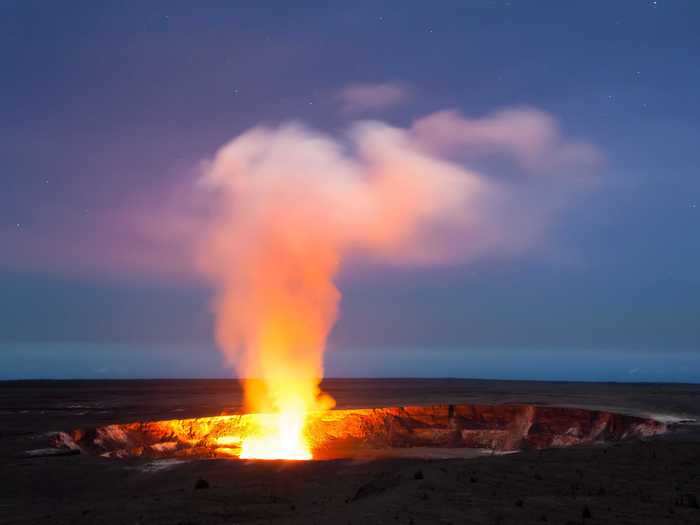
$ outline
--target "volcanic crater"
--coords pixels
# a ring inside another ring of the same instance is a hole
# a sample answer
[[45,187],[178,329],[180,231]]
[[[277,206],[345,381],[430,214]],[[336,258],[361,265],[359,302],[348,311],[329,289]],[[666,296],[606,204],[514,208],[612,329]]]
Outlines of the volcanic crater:
[[[650,436],[666,432],[666,424],[655,420],[597,410],[525,404],[492,405],[446,404],[442,405],[333,410],[309,414],[305,431],[314,459],[326,459],[389,455],[410,450],[415,455],[421,455],[421,451],[473,451],[499,453],[607,442]],[[135,422],[80,429],[59,433],[53,437],[53,446],[112,458],[148,457],[153,458],[238,458],[242,441],[255,432],[265,414],[241,414],[185,419]]]

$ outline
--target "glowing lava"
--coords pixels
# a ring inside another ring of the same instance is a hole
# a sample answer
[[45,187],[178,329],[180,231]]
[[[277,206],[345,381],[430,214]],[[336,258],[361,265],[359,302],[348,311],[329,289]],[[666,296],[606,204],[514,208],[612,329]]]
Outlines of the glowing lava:
[[241,445],[241,451],[239,457],[243,459],[273,459],[306,460],[312,459],[312,454],[304,432],[306,416],[304,413],[288,413],[261,415],[256,420],[259,432],[243,441]]

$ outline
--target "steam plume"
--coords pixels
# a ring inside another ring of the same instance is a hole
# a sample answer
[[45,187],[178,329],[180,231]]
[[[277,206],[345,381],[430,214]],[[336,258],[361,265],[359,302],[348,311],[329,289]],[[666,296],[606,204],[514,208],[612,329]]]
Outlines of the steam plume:
[[[275,129],[254,128],[220,150],[204,180],[217,194],[220,204],[201,252],[201,266],[217,285],[216,313],[218,342],[243,377],[261,378],[263,383],[249,382],[246,390],[249,407],[256,410],[308,410],[317,407],[318,384],[323,373],[323,352],[328,334],[337,318],[340,293],[333,282],[343,260],[352,252],[391,258],[406,256],[440,257],[440,247],[423,245],[420,240],[426,229],[441,223],[454,224],[465,222],[470,202],[489,191],[487,183],[467,171],[419,153],[402,132],[377,124],[365,124],[352,132],[352,156],[330,138],[293,124]],[[420,255],[421,248],[431,251]]]
[[[261,379],[245,383],[248,408],[259,411],[304,412],[330,403],[320,396],[319,383],[323,375],[323,354],[327,337],[338,317],[341,294],[334,281],[342,264],[350,257],[366,257],[387,263],[428,264],[473,257],[485,252],[505,250],[532,237],[526,229],[512,235],[502,213],[512,201],[511,189],[434,153],[434,146],[422,136],[442,123],[437,118],[415,131],[396,128],[375,121],[357,124],[340,140],[293,123],[274,128],[256,128],[240,135],[220,150],[204,174],[201,185],[216,204],[213,214],[198,226],[205,231],[205,241],[198,245],[198,267],[217,287],[215,305],[218,343],[241,377]],[[498,142],[497,126],[488,127],[489,148]],[[473,144],[475,139],[465,124],[460,131]],[[501,146],[508,148],[514,141],[509,133]],[[523,143],[515,141],[517,154],[522,154]],[[455,127],[456,116],[450,115],[449,127]],[[538,143],[537,156],[546,148]]]

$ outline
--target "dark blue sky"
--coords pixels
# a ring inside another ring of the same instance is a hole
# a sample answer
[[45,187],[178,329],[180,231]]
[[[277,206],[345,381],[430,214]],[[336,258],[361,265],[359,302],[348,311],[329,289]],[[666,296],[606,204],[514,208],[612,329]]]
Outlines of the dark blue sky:
[[[219,375],[218,357],[211,348],[210,290],[196,284],[138,275],[74,256],[96,237],[107,245],[113,240],[97,229],[101,217],[137,196],[153,200],[167,183],[188,173],[226,141],[254,125],[297,119],[327,131],[342,129],[349,121],[336,100],[338,91],[354,83],[396,83],[411,93],[411,99],[376,116],[402,127],[421,115],[450,107],[475,117],[506,107],[531,105],[556,117],[567,135],[593,142],[606,158],[596,190],[579,195],[551,225],[546,244],[515,257],[486,259],[437,269],[347,268],[342,275],[342,317],[330,339],[340,356],[331,364],[334,375],[363,375],[363,359],[352,360],[348,349],[378,349],[384,360],[367,366],[368,375],[450,375],[499,377],[496,356],[507,356],[502,377],[516,377],[527,363],[527,377],[593,379],[700,380],[700,372],[690,372],[700,353],[700,97],[700,4],[691,0],[559,2],[553,1],[395,2],[356,2],[325,6],[309,2],[285,8],[279,3],[189,2],[40,2],[0,1],[0,325],[0,377],[95,375],[183,375],[197,363],[195,375]],[[172,358],[146,359],[184,344],[199,351],[172,350]]]

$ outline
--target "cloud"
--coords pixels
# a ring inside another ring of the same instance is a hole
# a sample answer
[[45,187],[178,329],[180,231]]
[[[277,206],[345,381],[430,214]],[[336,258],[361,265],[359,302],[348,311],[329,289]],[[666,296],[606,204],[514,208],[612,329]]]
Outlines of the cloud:
[[[358,120],[341,133],[328,133],[294,122],[250,129],[223,146],[212,160],[206,163],[196,184],[186,184],[137,213],[132,208],[127,215],[140,224],[141,246],[147,246],[149,237],[163,256],[163,268],[190,266],[190,274],[197,276],[204,260],[210,273],[216,260],[226,273],[232,266],[227,254],[236,245],[248,246],[259,235],[247,233],[250,219],[272,221],[321,245],[328,240],[343,263],[362,259],[391,265],[418,265],[466,262],[485,256],[503,257],[519,254],[545,241],[558,213],[570,205],[580,193],[588,191],[603,154],[592,144],[565,136],[553,115],[529,107],[503,110],[471,119],[451,110],[428,114],[404,128],[377,121]],[[471,166],[473,160],[506,159],[509,177],[500,177],[502,162],[492,171]],[[226,228],[219,224],[220,238],[208,238],[207,256],[202,258],[202,237],[210,234],[213,223],[226,218]],[[153,259],[141,256],[146,263]]]
[[402,85],[390,83],[379,83],[375,84],[367,83],[360,83],[347,86],[339,92],[338,97],[342,105],[343,111],[349,113],[358,113],[381,110],[401,104],[410,98],[410,90]]
[[[483,257],[507,257],[530,250],[545,242],[561,211],[572,205],[581,193],[591,190],[603,155],[589,142],[568,137],[551,114],[534,108],[510,108],[471,118],[451,109],[425,115],[404,128],[379,121],[357,120],[340,133],[323,132],[296,122],[250,129],[223,146],[213,159],[206,160],[194,176],[161,182],[161,187],[149,186],[90,222],[61,223],[38,216],[32,231],[0,231],[5,250],[2,265],[75,274],[107,272],[114,275],[202,280],[202,238],[210,240],[213,223],[225,215],[231,223],[218,245],[228,251],[242,239],[246,217],[240,210],[253,207],[290,228],[327,238],[315,224],[327,225],[346,265],[358,260],[407,265],[464,262]],[[310,227],[295,223],[297,211],[313,218]]]
[[505,155],[516,161],[521,167],[531,171],[536,170],[545,171],[570,167],[594,168],[601,160],[602,156],[596,148],[585,142],[568,140],[564,137],[555,118],[540,110],[526,107],[501,110],[481,117],[469,118],[454,110],[439,111],[418,119],[411,128],[420,141],[437,154],[447,154],[457,152],[467,156],[476,156]]

